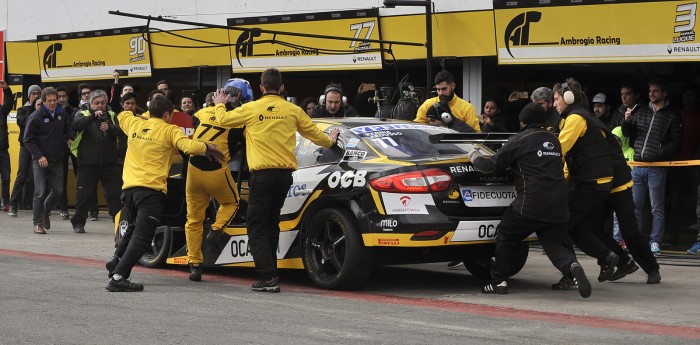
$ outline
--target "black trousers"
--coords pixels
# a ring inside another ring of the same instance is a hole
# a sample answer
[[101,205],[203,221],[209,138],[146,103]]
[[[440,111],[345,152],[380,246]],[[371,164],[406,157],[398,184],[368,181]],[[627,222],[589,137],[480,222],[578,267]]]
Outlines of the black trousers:
[[81,166],[77,174],[76,187],[76,211],[70,222],[75,226],[84,226],[90,209],[97,204],[97,190],[98,182],[101,182],[106,196],[110,216],[114,217],[118,213],[121,208],[120,196],[122,183],[121,170],[121,166],[116,164],[104,166],[89,165]]
[[128,222],[133,225],[133,231],[128,231],[117,246],[115,255],[122,258],[113,273],[118,274],[124,277],[129,277],[133,267],[143,255],[149,247],[153,239],[155,233],[155,229],[159,226],[165,202],[165,193],[148,188],[138,187],[125,190],[122,194],[122,201],[126,210],[126,214]]
[[631,188],[625,190],[610,194],[607,199],[589,224],[590,231],[609,249],[616,253],[620,258],[619,265],[627,263],[630,259],[629,257],[612,236],[603,226],[605,222],[614,211],[617,216],[621,234],[632,256],[647,274],[660,269],[656,259],[650,249],[648,235],[641,234],[635,215],[635,210]]
[[68,168],[69,158],[72,164],[74,176],[77,176],[78,167],[77,158],[68,151],[64,160],[64,176],[63,180],[64,190],[59,201],[59,207],[62,212],[68,212],[68,203],[67,198],[68,192],[67,188],[68,176]]
[[589,183],[580,183],[569,190],[569,213],[570,219],[568,229],[575,245],[588,255],[597,259],[598,265],[605,265],[607,256],[611,251],[591,232],[586,224],[595,216],[601,206],[607,198],[611,189],[611,183],[601,184],[591,182]]
[[[10,199],[10,204],[19,210],[19,202],[22,197],[23,186],[31,187],[31,193],[26,193],[29,195],[33,195],[34,182],[31,153],[29,151],[25,146],[20,146],[18,165],[18,171],[15,180]],[[26,201],[22,204],[27,204]]]
[[247,214],[247,228],[249,239],[249,243],[254,260],[256,269],[262,279],[267,280],[277,275],[277,251],[279,240],[279,216],[289,189],[293,183],[292,170],[280,169],[266,169],[252,172],[249,183],[250,193]]
[[493,281],[497,283],[506,280],[511,269],[515,254],[524,239],[535,231],[547,256],[555,267],[566,276],[570,275],[569,269],[572,263],[577,262],[567,231],[567,223],[546,223],[536,219],[529,218],[519,214],[510,207],[504,212],[498,231],[494,263],[491,270]]

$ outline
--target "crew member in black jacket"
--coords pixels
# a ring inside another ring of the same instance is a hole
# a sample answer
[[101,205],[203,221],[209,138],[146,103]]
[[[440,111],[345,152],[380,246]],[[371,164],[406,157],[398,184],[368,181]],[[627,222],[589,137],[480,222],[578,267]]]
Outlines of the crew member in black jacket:
[[[566,163],[569,177],[572,187],[569,191],[569,219],[568,231],[577,247],[590,256],[595,257],[601,269],[598,280],[602,282],[610,279],[619,260],[617,255],[600,242],[585,225],[595,214],[607,198],[612,188],[613,170],[610,149],[605,137],[606,126],[581,106],[584,97],[579,84],[575,79],[569,78],[565,83],[557,84],[553,87],[555,108],[566,121],[558,137]],[[553,285],[553,289],[568,289],[575,286],[575,282],[569,281],[565,275],[560,282]]]
[[591,287],[582,267],[577,261],[567,234],[568,213],[567,184],[564,178],[561,147],[556,136],[544,128],[546,113],[543,107],[535,102],[524,107],[519,116],[521,124],[521,131],[510,138],[493,157],[483,157],[478,148],[469,152],[469,159],[477,170],[487,173],[512,169],[517,196],[503,215],[498,229],[495,261],[491,269],[492,282],[482,288],[482,293],[508,294],[507,281],[514,255],[523,240],[535,231],[550,261],[564,276],[577,281],[580,295],[586,299],[591,293]]

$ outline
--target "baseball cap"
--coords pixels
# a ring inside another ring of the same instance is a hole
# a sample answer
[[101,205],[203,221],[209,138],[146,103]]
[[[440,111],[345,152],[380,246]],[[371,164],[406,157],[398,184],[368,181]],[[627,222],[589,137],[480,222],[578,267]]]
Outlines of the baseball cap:
[[606,95],[603,93],[598,93],[593,97],[592,102],[593,103],[606,103]]

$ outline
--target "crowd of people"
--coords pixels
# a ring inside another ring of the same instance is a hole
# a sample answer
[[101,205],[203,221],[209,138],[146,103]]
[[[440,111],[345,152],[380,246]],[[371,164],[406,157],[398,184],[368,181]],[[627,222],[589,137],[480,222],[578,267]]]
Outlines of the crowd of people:
[[[23,189],[32,189],[33,233],[44,234],[51,226],[51,211],[58,209],[62,218],[71,222],[75,233],[84,233],[87,219],[97,220],[97,185],[102,184],[110,218],[120,212],[131,224],[107,265],[110,291],[142,291],[143,285],[130,282],[131,269],[150,242],[161,217],[173,148],[181,151],[187,165],[186,188],[187,213],[186,234],[191,281],[201,281],[202,241],[219,246],[223,231],[239,212],[239,199],[233,173],[246,163],[250,173],[248,209],[245,214],[253,257],[261,280],[252,286],[253,291],[279,292],[274,251],[279,240],[278,216],[297,166],[293,152],[296,131],[323,147],[333,146],[339,131],[326,135],[313,124],[311,117],[358,117],[339,84],[329,83],[320,98],[306,98],[297,107],[286,99],[280,71],[270,69],[261,74],[261,98],[255,101],[249,82],[234,77],[222,89],[208,94],[201,110],[194,96],[183,96],[175,106],[168,81],[159,81],[148,97],[147,112],[138,106],[134,85],[119,83],[119,75],[115,70],[113,87],[104,91],[83,83],[77,87],[80,98],[78,106],[70,106],[67,88],[29,86],[26,103],[17,111],[20,150],[18,158],[9,157],[6,117],[14,106],[7,84],[0,82],[6,97],[0,113],[5,129],[0,137],[0,168],[3,210],[16,217]],[[477,169],[487,172],[513,167],[517,197],[503,217],[497,239],[496,261],[492,269],[493,281],[481,290],[485,293],[508,293],[507,276],[515,249],[521,240],[535,231],[550,259],[563,276],[553,289],[578,289],[582,297],[589,297],[592,288],[572,249],[574,244],[586,254],[596,258],[600,267],[599,281],[618,280],[642,267],[647,274],[647,284],[657,284],[662,280],[654,254],[660,254],[665,225],[667,176],[690,177],[689,171],[675,172],[665,162],[698,158],[700,141],[695,134],[700,130],[700,89],[690,85],[683,90],[683,107],[678,109],[670,105],[667,82],[657,78],[648,83],[648,103],[634,83],[620,84],[620,107],[612,109],[608,95],[598,92],[591,101],[575,79],[537,88],[531,93],[513,92],[502,107],[498,99],[486,98],[481,116],[472,104],[455,94],[456,84],[452,73],[442,70],[434,79],[437,96],[426,100],[418,109],[414,121],[474,133],[518,132],[492,157],[483,156],[478,148],[467,155]],[[193,140],[187,138],[178,127],[169,124],[177,108],[192,117],[195,129]],[[69,163],[76,175],[74,215],[69,215],[66,189]],[[221,205],[205,240],[203,226],[205,211],[212,197]],[[11,195],[9,186],[9,159],[18,159],[19,167]],[[267,108],[285,113],[284,121],[260,121]],[[273,125],[285,134],[272,139],[264,134]],[[241,157],[244,150],[248,161],[235,165],[231,157]],[[696,255],[700,247],[700,235],[688,252]],[[363,83],[357,94],[371,90]],[[542,146],[551,152],[542,156]]]

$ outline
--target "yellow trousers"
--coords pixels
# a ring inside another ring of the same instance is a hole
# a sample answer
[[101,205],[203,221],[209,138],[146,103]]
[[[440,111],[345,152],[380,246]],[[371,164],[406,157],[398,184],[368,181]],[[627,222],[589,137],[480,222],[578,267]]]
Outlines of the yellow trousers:
[[201,247],[203,236],[203,222],[206,215],[206,210],[209,205],[210,198],[213,197],[220,205],[212,229],[224,229],[231,221],[237,212],[239,204],[239,197],[235,182],[229,169],[226,165],[220,169],[213,171],[203,171],[190,164],[188,168],[186,186],[187,220],[185,227],[188,261],[193,264],[202,264],[203,258]]

